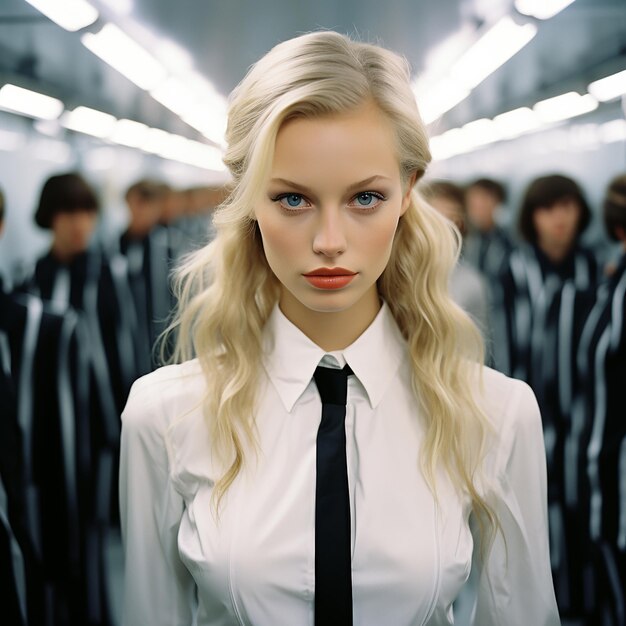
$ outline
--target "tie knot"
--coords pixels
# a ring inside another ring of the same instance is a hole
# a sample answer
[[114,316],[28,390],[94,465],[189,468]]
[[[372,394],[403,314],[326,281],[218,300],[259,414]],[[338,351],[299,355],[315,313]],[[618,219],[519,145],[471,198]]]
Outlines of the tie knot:
[[347,364],[343,369],[337,369],[318,366],[315,371],[314,375],[314,379],[323,404],[346,405],[347,393],[347,380],[348,376],[354,373]]

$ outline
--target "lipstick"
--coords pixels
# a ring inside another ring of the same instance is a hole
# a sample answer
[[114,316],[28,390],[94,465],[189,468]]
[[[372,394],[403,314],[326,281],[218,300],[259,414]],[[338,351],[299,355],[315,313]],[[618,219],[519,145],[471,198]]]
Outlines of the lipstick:
[[346,269],[338,267],[339,268],[319,268],[305,274],[303,274],[304,278],[313,286],[319,289],[330,290],[340,289],[346,286],[353,280],[357,273]]

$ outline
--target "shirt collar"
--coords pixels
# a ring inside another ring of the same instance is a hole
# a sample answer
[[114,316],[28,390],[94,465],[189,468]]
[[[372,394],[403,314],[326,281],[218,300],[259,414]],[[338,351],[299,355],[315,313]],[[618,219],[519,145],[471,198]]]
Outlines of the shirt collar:
[[[289,413],[311,381],[315,370],[327,353],[310,339],[284,316],[277,304],[271,314],[264,331],[264,366],[286,409]],[[406,352],[406,344],[387,305],[384,302],[376,317],[367,329],[349,346],[341,353],[366,391],[371,407],[375,408],[380,402],[391,381],[395,375]]]

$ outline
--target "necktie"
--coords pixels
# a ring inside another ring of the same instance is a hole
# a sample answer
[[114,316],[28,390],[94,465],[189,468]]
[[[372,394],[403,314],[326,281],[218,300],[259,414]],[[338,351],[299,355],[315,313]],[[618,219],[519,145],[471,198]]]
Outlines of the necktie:
[[317,437],[315,531],[315,626],[344,626],[352,624],[351,541],[350,511],[346,453],[345,419],[348,375],[353,374],[352,370],[347,366],[340,370],[317,366],[314,377],[322,402],[322,416]]

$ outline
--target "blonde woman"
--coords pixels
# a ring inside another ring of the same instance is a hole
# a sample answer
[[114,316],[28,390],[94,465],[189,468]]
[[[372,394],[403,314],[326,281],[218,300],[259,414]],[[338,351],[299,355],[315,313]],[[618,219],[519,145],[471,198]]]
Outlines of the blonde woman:
[[478,331],[447,294],[448,277],[458,254],[458,239],[444,219],[422,203],[413,188],[429,162],[428,140],[411,91],[406,62],[387,50],[331,32],[317,32],[280,43],[254,66],[231,96],[225,160],[234,178],[234,191],[215,215],[216,240],[190,257],[178,273],[177,362],[135,382],[123,418],[121,477],[122,524],[126,558],[124,624],[177,624],[282,626],[454,624],[452,604],[473,567],[480,569],[475,622],[481,626],[551,626],[559,623],[549,568],[545,501],[546,479],[541,424],[536,402],[528,386],[481,367],[482,351]]

